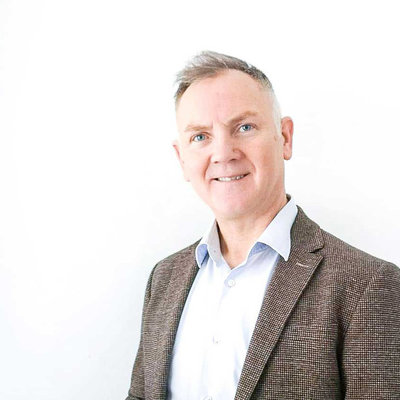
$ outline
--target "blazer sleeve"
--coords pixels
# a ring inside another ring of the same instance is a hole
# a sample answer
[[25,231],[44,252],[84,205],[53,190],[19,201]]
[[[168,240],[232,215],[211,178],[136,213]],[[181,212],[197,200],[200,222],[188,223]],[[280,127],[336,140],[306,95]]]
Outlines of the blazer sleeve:
[[359,301],[353,314],[344,339],[342,359],[342,375],[346,400],[353,400],[360,399],[367,400],[400,399],[400,269],[394,265],[387,263],[382,266],[371,279]]
[[143,348],[143,333],[144,323],[146,312],[149,302],[151,294],[151,287],[153,274],[156,267],[154,267],[152,271],[148,280],[145,292],[144,302],[142,314],[141,331],[141,335],[138,349],[135,361],[133,368],[131,380],[131,385],[126,400],[145,400],[145,382]]

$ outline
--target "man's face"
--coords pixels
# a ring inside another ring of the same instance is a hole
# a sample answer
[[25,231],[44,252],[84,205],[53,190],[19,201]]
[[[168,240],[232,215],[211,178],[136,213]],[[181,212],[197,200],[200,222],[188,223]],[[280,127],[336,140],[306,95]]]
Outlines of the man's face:
[[264,215],[285,194],[284,185],[284,159],[288,160],[291,156],[293,124],[290,118],[284,118],[280,121],[282,126],[279,132],[273,117],[273,103],[267,90],[247,74],[234,70],[229,70],[218,75],[195,82],[186,90],[179,102],[176,115],[179,138],[174,144],[186,180],[190,181],[197,193],[213,211],[217,218],[230,219]]

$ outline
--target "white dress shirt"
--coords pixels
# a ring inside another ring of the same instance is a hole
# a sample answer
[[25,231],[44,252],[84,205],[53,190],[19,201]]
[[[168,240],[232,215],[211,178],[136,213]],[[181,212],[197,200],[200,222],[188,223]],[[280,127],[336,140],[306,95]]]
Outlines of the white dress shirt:
[[186,301],[177,332],[172,357],[168,383],[168,400],[233,400],[235,395],[242,368],[250,341],[267,287],[280,256],[287,260],[289,256],[291,244],[290,231],[297,213],[297,207],[291,198],[270,223],[249,251],[245,261],[231,270],[221,254],[217,226],[215,220],[196,248],[196,259],[199,269]]

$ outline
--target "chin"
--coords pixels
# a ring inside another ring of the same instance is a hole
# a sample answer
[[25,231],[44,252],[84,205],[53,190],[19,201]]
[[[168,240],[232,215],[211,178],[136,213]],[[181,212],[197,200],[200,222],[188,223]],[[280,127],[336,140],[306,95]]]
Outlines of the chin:
[[213,208],[214,214],[218,217],[226,219],[233,219],[241,217],[250,214],[250,207],[247,205],[240,203],[230,203],[226,202],[225,204],[221,205],[221,207],[215,207]]

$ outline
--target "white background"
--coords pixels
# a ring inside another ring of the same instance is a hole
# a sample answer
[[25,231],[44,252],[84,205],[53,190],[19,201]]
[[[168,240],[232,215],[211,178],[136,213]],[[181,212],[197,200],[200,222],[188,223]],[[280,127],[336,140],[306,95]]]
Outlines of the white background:
[[291,115],[295,121],[294,157],[287,165],[287,190],[307,214],[327,230],[354,245],[399,265],[399,168],[400,62],[399,49],[400,27],[396,1],[180,1],[148,1],[50,0],[22,1],[0,0],[0,363],[0,398],[6,400],[24,399],[41,400],[108,400],[125,398],[138,342],[143,292],[150,269],[160,259],[198,239],[212,216],[183,179],[171,145],[175,132],[172,96],[174,75],[190,56],[206,48],[240,57],[262,69],[273,82],[284,115]]

